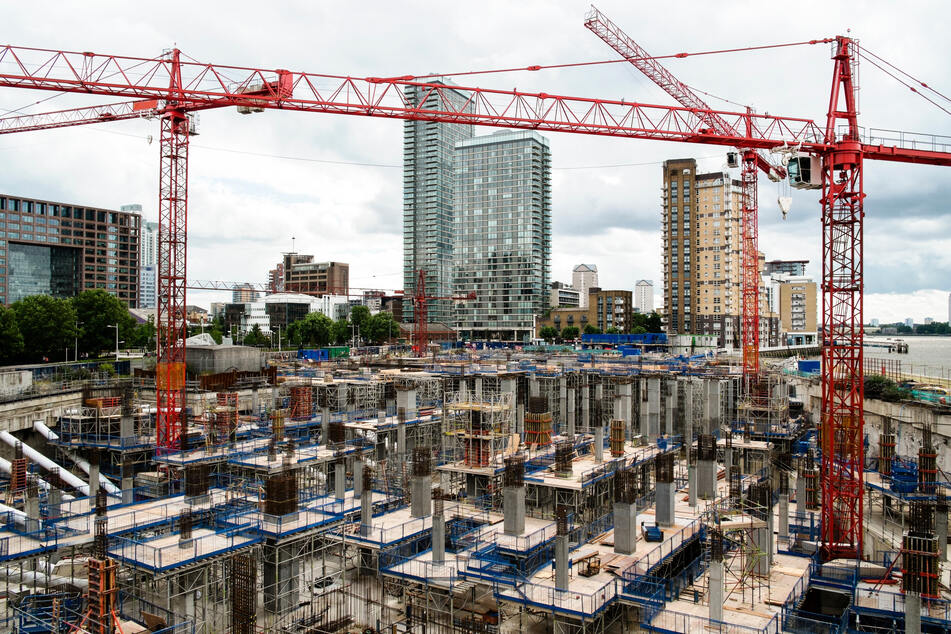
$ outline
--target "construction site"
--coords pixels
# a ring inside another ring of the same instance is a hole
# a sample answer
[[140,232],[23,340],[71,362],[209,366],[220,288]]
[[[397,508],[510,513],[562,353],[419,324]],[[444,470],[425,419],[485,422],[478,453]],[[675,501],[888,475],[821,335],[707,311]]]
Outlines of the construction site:
[[[154,59],[0,45],[0,89],[66,92],[127,100],[120,103],[0,118],[2,134],[143,118],[160,122],[159,256],[155,368],[126,378],[95,377],[0,401],[0,590],[2,631],[39,634],[427,632],[551,632],[562,634],[633,632],[951,632],[951,571],[947,563],[950,409],[944,404],[866,402],[863,390],[863,161],[950,166],[951,140],[933,135],[874,134],[858,125],[858,59],[870,57],[850,35],[775,46],[829,45],[833,82],[826,120],[713,110],[593,6],[584,25],[677,101],[678,106],[457,86],[415,76],[358,78],[200,63],[173,49]],[[675,355],[658,341],[630,352],[520,347],[476,352],[429,345],[427,300],[476,300],[474,293],[427,297],[423,270],[413,298],[412,350],[373,349],[346,359],[293,360],[272,353],[260,371],[188,374],[186,254],[189,138],[196,133],[196,112],[226,107],[245,113],[281,110],[712,145],[730,149],[727,164],[741,170],[742,305],[740,354]],[[821,192],[823,249],[821,373],[806,377],[760,360],[757,186],[759,174]]]
[[916,407],[914,422],[877,416],[865,479],[865,544],[861,558],[824,558],[821,537],[820,445],[815,408],[818,381],[766,370],[749,386],[735,365],[650,353],[634,361],[615,355],[486,353],[478,357],[444,353],[428,359],[371,357],[320,364],[283,363],[269,376],[249,378],[223,393],[188,385],[181,448],[157,453],[154,385],[143,379],[104,381],[57,395],[8,403],[12,432],[0,432],[8,459],[0,461],[6,483],[0,571],[6,621],[15,632],[334,632],[339,631],[532,632],[711,631],[738,632],[898,632],[914,618],[925,632],[951,629],[947,566],[947,438],[933,432],[951,413],[932,407]]

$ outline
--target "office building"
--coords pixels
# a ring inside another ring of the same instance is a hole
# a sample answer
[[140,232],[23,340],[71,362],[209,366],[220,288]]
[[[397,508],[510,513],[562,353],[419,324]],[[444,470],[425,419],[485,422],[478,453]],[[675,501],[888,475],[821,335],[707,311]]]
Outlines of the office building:
[[533,336],[533,317],[548,306],[550,286],[551,210],[551,160],[548,140],[533,131],[501,131],[459,142],[456,147],[454,209],[454,272],[453,287],[457,293],[474,292],[477,298],[459,303],[456,309],[455,327],[463,338],[526,341]]
[[651,280],[642,279],[636,281],[634,295],[635,299],[634,304],[634,308],[635,312],[644,313],[644,314],[653,312],[654,309],[653,284]]
[[282,262],[278,263],[275,268],[268,271],[268,276],[267,280],[268,284],[268,291],[271,293],[277,293],[284,292],[284,263]]
[[[325,295],[349,295],[349,264],[338,262],[314,262],[314,255],[304,255],[292,252],[284,254],[283,262],[275,269],[269,272],[269,288],[281,288],[272,292],[298,293],[318,297]],[[279,284],[275,281],[275,277],[279,271],[283,274],[283,282]]]
[[810,277],[782,274],[772,276],[774,280],[779,280],[779,309],[781,337],[787,345],[804,345],[815,344],[817,339],[817,285]]
[[[404,124],[403,202],[403,238],[404,242],[403,285],[406,296],[413,296],[416,290],[418,271],[424,270],[425,291],[428,296],[445,297],[452,295],[454,181],[453,160],[456,144],[473,136],[472,126],[425,121],[406,120]],[[405,92],[409,104],[419,104],[422,100],[427,108],[445,108],[445,100],[453,103],[456,108],[461,108],[466,100],[463,96],[448,89],[439,92],[417,87],[406,87]],[[428,321],[449,324],[453,316],[452,302],[443,300],[428,301]],[[413,320],[412,304],[407,303],[403,315],[408,322]]]
[[793,276],[805,276],[805,268],[809,260],[773,260],[765,262],[765,274],[770,275],[777,273],[787,274]]
[[319,297],[294,293],[279,293],[268,295],[261,299],[243,302],[234,302],[224,305],[222,317],[226,331],[245,334],[257,325],[264,334],[286,330],[288,325],[305,317],[310,313],[318,312],[334,320],[345,317],[348,309],[348,300],[346,296],[334,295],[324,295]]
[[133,308],[138,305],[139,279],[139,235],[141,218],[139,214],[0,194],[0,303],[11,304],[27,296],[43,294],[66,298],[74,296],[85,290],[100,288],[114,294],[126,305]]
[[576,308],[581,306],[579,291],[571,286],[564,283],[555,281],[551,283],[549,302],[549,306],[553,308],[564,307],[569,308],[573,307]]
[[586,308],[590,289],[599,287],[598,274],[597,266],[593,264],[579,264],[574,267],[572,273],[572,287],[578,290],[580,299],[582,303],[581,307]]
[[[663,167],[662,221],[663,237],[664,302],[668,334],[708,334],[718,336],[718,346],[736,349],[741,347],[742,296],[741,289],[741,233],[742,190],[739,181],[731,178],[728,172],[697,174],[695,159],[666,160]],[[779,316],[771,311],[760,286],[760,346],[778,345]],[[765,258],[758,254],[761,271],[765,266]]]

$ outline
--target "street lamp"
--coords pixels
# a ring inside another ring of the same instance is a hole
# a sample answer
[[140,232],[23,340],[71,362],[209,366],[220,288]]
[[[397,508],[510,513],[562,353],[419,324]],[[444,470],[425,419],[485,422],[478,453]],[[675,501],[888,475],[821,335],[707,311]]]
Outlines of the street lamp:
[[119,360],[119,341],[118,324],[113,325],[107,325],[107,328],[111,328],[115,330],[116,335],[115,338],[116,344],[115,353],[116,357],[115,359],[117,363]]

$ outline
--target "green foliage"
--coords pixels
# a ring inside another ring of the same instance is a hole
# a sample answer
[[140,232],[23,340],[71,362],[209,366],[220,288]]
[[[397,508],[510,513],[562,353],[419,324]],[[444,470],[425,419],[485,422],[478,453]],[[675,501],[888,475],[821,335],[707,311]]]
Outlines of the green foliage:
[[392,313],[381,311],[369,318],[361,331],[361,335],[370,342],[379,345],[399,335],[399,326],[393,317]]
[[601,329],[591,324],[586,324],[583,333],[591,335],[596,334],[602,334]]
[[16,316],[13,310],[0,305],[0,364],[9,364],[14,362],[24,351],[24,340],[16,320]]
[[16,318],[16,322],[24,343],[22,358],[29,361],[39,361],[57,359],[62,359],[66,349],[73,347],[76,330],[76,314],[70,301],[66,299],[59,299],[44,295],[28,296],[14,303],[11,308]]
[[243,345],[250,346],[256,346],[265,345],[270,342],[269,336],[264,334],[258,324],[255,324],[250,331],[246,333],[243,339]]
[[921,335],[944,335],[951,334],[951,329],[948,322],[934,322],[930,324],[922,324],[914,326],[915,333]]
[[867,375],[864,380],[864,388],[865,398],[874,399],[890,402],[897,402],[907,398],[911,398],[911,394],[909,390],[900,387],[892,380],[879,375]]
[[562,329],[561,335],[562,339],[568,340],[569,339],[577,339],[580,333],[579,328],[575,326],[567,326]]
[[331,330],[331,342],[335,345],[344,345],[350,342],[351,336],[350,324],[344,318],[333,323]]
[[320,313],[310,313],[302,319],[289,324],[287,332],[289,341],[296,347],[320,347],[327,346],[331,341],[336,329],[335,323],[328,317]]
[[634,313],[632,316],[632,323],[628,333],[631,334],[656,333],[664,332],[661,318],[659,314],[655,312],[649,313]]
[[545,326],[541,328],[539,333],[541,338],[549,342],[551,342],[558,338],[559,334],[558,330],[553,326]]
[[116,332],[111,326],[118,324],[118,338],[130,344],[135,338],[136,322],[127,309],[115,296],[102,289],[95,289],[82,292],[71,300],[79,325],[79,345],[81,350],[97,356],[102,352],[115,350]]
[[155,325],[153,316],[149,316],[147,322],[135,325],[129,338],[126,339],[127,344],[132,347],[143,348],[147,350],[153,350],[155,343]]
[[606,334],[621,334],[621,330],[616,327],[612,326],[613,327],[609,327],[606,331]]
[[363,332],[362,332],[371,316],[369,308],[362,305],[357,305],[352,308],[350,312],[350,318],[349,320],[351,324],[359,328],[361,336],[363,336]]
[[114,377],[116,374],[116,370],[112,363],[103,363],[99,365],[99,370],[107,374],[111,377]]

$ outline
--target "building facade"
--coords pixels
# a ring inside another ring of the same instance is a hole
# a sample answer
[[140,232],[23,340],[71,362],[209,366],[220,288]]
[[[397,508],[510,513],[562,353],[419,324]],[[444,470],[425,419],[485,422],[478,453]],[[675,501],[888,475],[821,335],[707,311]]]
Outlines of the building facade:
[[[742,191],[740,183],[725,172],[697,174],[695,159],[666,160],[663,167],[662,220],[663,240],[664,301],[668,334],[694,334],[717,335],[719,346],[734,349],[741,348],[742,299],[741,284],[741,231]],[[779,316],[768,309],[762,284],[759,289],[760,305],[760,345],[765,346],[779,345]],[[761,269],[765,260],[759,256]]]
[[550,287],[551,212],[551,159],[548,140],[533,131],[501,131],[457,143],[455,161],[453,289],[458,293],[475,292],[476,298],[460,303],[456,308],[455,328],[463,338],[527,341],[534,335],[534,316],[548,306]]
[[139,238],[141,218],[138,214],[0,194],[0,303],[9,305],[29,295],[42,294],[65,298],[74,296],[85,290],[100,288],[108,291],[129,307],[136,308],[139,300]]
[[566,327],[578,327],[582,335],[586,326],[590,325],[604,332],[613,327],[622,333],[628,333],[633,325],[633,292],[625,290],[604,290],[596,287],[589,290],[587,307],[567,308],[552,308],[546,315],[539,315],[536,321],[536,336],[540,336],[541,328],[552,325],[560,332]]
[[267,279],[269,293],[275,293],[284,292],[284,263],[280,261],[275,268],[268,271]]
[[579,264],[574,267],[572,273],[572,287],[578,290],[580,299],[582,303],[581,307],[586,308],[590,289],[599,287],[598,272],[597,266],[593,264]]
[[257,325],[264,334],[286,329],[288,325],[305,317],[310,313],[319,312],[333,320],[345,317],[348,309],[348,300],[346,296],[334,295],[313,296],[293,293],[279,293],[265,296],[264,298],[246,302],[234,302],[224,305],[223,320],[226,331],[241,335],[246,334]]
[[[142,221],[140,229],[139,254],[139,298],[138,307],[145,309],[157,308],[157,300],[159,229],[158,222]],[[142,206],[138,204],[120,206],[122,212],[142,214]]]
[[349,295],[349,264],[340,262],[314,262],[314,255],[304,255],[296,253],[286,253],[282,264],[279,268],[283,273],[283,279],[282,290],[277,292],[297,293],[319,297],[325,295]]
[[234,285],[232,289],[232,303],[235,304],[248,303],[257,301],[261,294],[255,289],[253,285],[246,283]]
[[[425,291],[428,296],[447,297],[452,295],[454,184],[453,162],[456,144],[473,136],[473,127],[468,125],[406,120],[404,124],[403,191],[403,239],[404,243],[403,286],[406,296],[414,296],[416,289],[418,271],[424,270]],[[464,106],[465,96],[447,89],[439,92],[416,87],[406,87],[405,94],[409,103],[435,109],[445,107],[444,100],[458,108]],[[443,299],[427,302],[428,321],[450,324],[453,318],[452,303]],[[408,322],[413,320],[412,304],[408,302],[403,313]]]
[[765,262],[765,274],[770,275],[777,273],[787,274],[793,276],[804,276],[806,266],[809,260],[772,260]]
[[642,279],[637,281],[635,285],[634,298],[634,311],[643,314],[654,312],[653,281],[651,280]]
[[571,286],[564,283],[555,281],[551,283],[551,287],[549,301],[549,306],[552,308],[567,307],[565,308],[580,307],[581,304],[579,291]]

